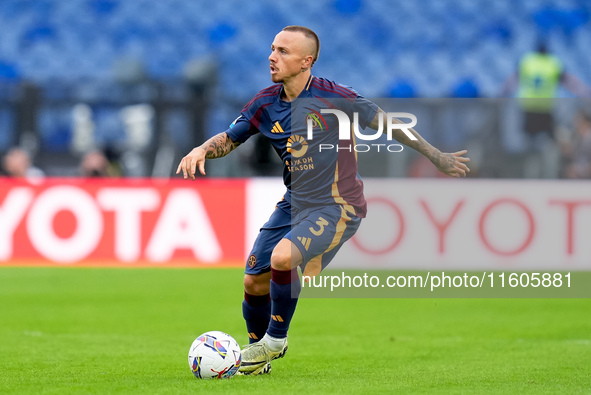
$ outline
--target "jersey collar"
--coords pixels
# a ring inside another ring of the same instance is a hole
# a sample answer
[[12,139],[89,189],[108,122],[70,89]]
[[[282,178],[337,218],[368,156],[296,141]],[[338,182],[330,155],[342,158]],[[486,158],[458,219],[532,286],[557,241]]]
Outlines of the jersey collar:
[[306,84],[305,92],[306,91],[308,91],[312,82],[312,81],[314,78],[314,77],[311,73],[308,81]]
[[[305,89],[301,92],[296,100],[299,98],[305,97],[309,95],[309,90],[312,82],[315,77],[311,74],[306,84]],[[290,103],[281,99],[282,95],[283,95],[284,87],[282,86],[277,97],[277,99],[281,104]]]

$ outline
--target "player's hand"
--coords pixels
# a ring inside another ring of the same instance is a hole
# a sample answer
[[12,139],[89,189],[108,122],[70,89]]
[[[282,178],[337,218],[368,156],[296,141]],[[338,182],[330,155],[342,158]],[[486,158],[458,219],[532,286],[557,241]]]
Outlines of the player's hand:
[[195,175],[197,167],[199,168],[199,172],[203,175],[206,175],[204,167],[205,161],[205,150],[199,147],[195,147],[190,153],[183,157],[177,169],[176,174],[178,174],[182,171],[184,179],[188,179],[195,180]]
[[438,170],[447,175],[458,178],[461,177],[465,177],[470,170],[466,164],[470,159],[464,156],[467,152],[467,150],[464,150],[453,153],[440,153],[433,158],[433,163],[438,169]]

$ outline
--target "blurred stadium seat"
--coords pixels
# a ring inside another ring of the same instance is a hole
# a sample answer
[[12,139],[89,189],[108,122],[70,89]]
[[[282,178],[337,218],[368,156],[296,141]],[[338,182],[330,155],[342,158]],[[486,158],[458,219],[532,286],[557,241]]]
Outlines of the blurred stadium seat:
[[[81,84],[76,93],[97,94],[90,92],[98,86],[89,81],[97,80],[107,85],[120,80],[121,75],[142,70],[146,78],[159,81],[182,81],[186,66],[197,59],[211,58],[217,66],[218,85],[207,121],[212,134],[225,129],[232,116],[251,96],[270,82],[266,70],[270,43],[279,29],[290,24],[305,24],[316,30],[323,42],[319,60],[314,73],[354,87],[367,97],[476,97],[495,96],[506,78],[515,70],[519,56],[533,48],[541,36],[547,39],[551,48],[564,62],[567,69],[591,86],[591,57],[587,56],[591,48],[591,2],[576,0],[525,1],[497,0],[487,5],[486,12],[473,0],[445,0],[426,3],[409,0],[386,1],[354,0],[319,0],[302,6],[294,0],[278,2],[267,0],[245,3],[238,0],[223,1],[143,0],[2,0],[0,6],[0,81],[29,80],[48,87],[57,82]],[[53,149],[66,148],[72,135],[66,116],[59,110],[52,115],[42,115],[39,124],[44,143]],[[120,137],[116,132],[107,132],[102,120],[97,120],[97,137],[108,143]],[[13,123],[0,109],[0,132],[7,131]],[[171,139],[176,141],[183,132]]]
[[[79,75],[109,77],[103,72],[121,57],[138,56],[147,66],[147,70],[156,78],[180,78],[183,65],[193,57],[208,54],[217,55],[223,75],[261,73],[256,67],[265,62],[267,48],[275,32],[283,26],[292,23],[309,23],[308,19],[317,20],[312,24],[324,41],[323,54],[340,56],[329,48],[351,47],[382,60],[382,70],[375,70],[377,62],[356,62],[356,74],[370,76],[378,72],[392,73],[388,67],[389,51],[397,51],[396,56],[405,56],[412,52],[421,54],[421,64],[415,64],[415,74],[430,68],[431,58],[440,53],[450,51],[460,59],[471,56],[474,44],[481,46],[493,41],[500,42],[511,55],[531,48],[535,41],[519,39],[532,29],[545,36],[557,35],[556,45],[561,46],[575,46],[579,49],[588,49],[591,42],[591,30],[582,28],[589,22],[591,5],[577,1],[526,2],[515,4],[508,0],[493,2],[483,18],[481,10],[470,1],[452,0],[430,3],[428,7],[417,1],[377,2],[366,0],[322,0],[314,3],[313,9],[293,6],[292,1],[279,5],[266,0],[246,6],[240,2],[170,1],[163,2],[138,0],[42,1],[4,0],[0,6],[1,30],[17,40],[3,40],[0,67],[0,76],[15,78],[21,74],[27,79],[71,78]],[[250,57],[244,53],[244,43],[250,48],[262,48],[253,54],[264,59],[259,62],[238,63],[237,56]],[[342,60],[328,59],[335,70],[331,78],[343,81],[349,74],[346,69],[338,67]],[[586,75],[591,66],[591,59],[576,63],[574,73]],[[261,87],[259,78],[252,83],[243,78],[244,90],[252,92]],[[346,22],[352,35],[340,28],[338,36],[332,33]],[[221,80],[223,90],[234,81],[229,77]],[[371,96],[382,93],[375,87],[365,95]],[[461,71],[456,71],[453,80],[462,79]],[[92,61],[71,62],[77,58],[86,58]],[[491,57],[491,53],[481,52],[480,56]],[[442,74],[454,70],[433,70]],[[429,96],[430,92],[418,92],[423,96]],[[226,50],[231,46],[241,51]],[[423,28],[428,20],[429,29]]]

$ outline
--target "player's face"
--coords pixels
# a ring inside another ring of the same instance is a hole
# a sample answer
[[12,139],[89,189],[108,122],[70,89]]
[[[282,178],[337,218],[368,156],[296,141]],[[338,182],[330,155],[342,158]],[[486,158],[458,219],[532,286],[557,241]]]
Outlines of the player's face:
[[273,82],[284,82],[301,73],[303,68],[306,68],[310,60],[311,56],[306,53],[305,40],[305,36],[299,32],[283,31],[276,35],[271,47],[271,53],[269,57],[271,78]]

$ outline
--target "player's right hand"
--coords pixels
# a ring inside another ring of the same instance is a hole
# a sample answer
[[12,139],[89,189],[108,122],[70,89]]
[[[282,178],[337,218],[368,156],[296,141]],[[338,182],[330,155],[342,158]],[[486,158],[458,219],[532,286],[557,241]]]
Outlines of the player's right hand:
[[202,175],[206,174],[204,169],[205,159],[205,150],[199,147],[195,147],[190,153],[183,157],[177,169],[176,174],[178,174],[182,171],[184,179],[188,179],[195,180],[195,175],[197,167]]

